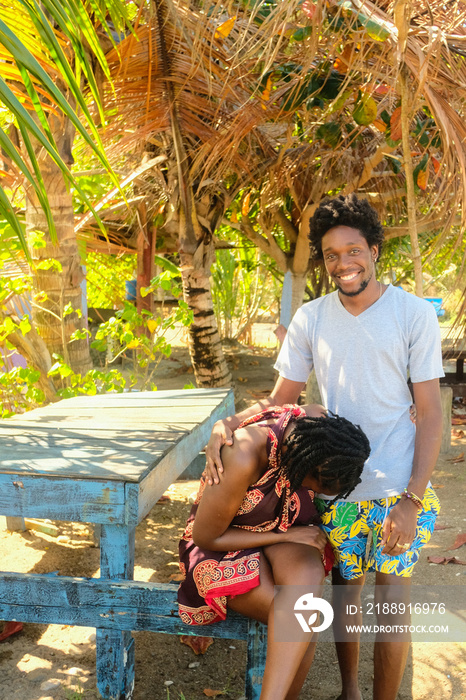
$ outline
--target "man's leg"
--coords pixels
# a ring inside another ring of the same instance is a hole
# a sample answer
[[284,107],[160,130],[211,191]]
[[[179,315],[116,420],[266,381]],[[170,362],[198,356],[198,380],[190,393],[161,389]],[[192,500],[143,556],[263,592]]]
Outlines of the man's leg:
[[[356,632],[347,633],[346,624],[359,625],[363,622],[360,611],[362,588],[365,580],[367,539],[370,531],[367,524],[367,512],[371,505],[370,501],[355,503],[339,502],[329,505],[320,499],[314,499],[322,522],[322,528],[327,535],[338,560],[338,569],[334,568],[332,572],[334,621],[333,626],[342,683],[342,691],[337,700],[360,700],[361,696],[358,683],[359,639],[360,635]],[[356,606],[357,614],[347,615],[346,605]]]
[[[377,545],[374,552],[376,573],[375,602],[379,603],[377,619],[379,626],[410,625],[409,611],[411,574],[418,559],[421,548],[429,541],[440,506],[434,491],[429,486],[424,494],[422,510],[418,513],[416,533],[413,541],[405,553],[398,556],[384,555],[380,546],[383,522],[386,516],[401,498],[401,496],[375,502],[373,510],[369,515],[369,521],[376,532]],[[377,634],[374,652],[374,686],[373,700],[395,700],[403,675],[409,651],[410,641],[409,632],[398,632],[390,634]],[[405,614],[394,615],[393,611],[400,611],[399,603],[405,603]],[[389,604],[388,614],[384,616],[382,606],[384,602]]]
[[[333,625],[335,640],[341,640],[347,637],[347,641],[335,641],[342,683],[342,691],[337,700],[361,700],[358,679],[359,651],[359,633],[352,632],[350,636],[346,633],[346,624],[362,625],[362,616],[360,612],[361,602],[361,594],[365,578],[365,575],[353,579],[347,580],[342,577],[338,569],[334,568],[332,572],[332,584],[339,586],[345,586],[345,595],[334,594],[333,598],[334,620]],[[346,605],[355,605],[359,612],[349,618],[346,612]]]
[[[374,667],[373,700],[395,700],[401,683],[410,647],[410,633],[397,632],[392,634],[377,633],[374,651]],[[400,610],[399,604],[404,603],[407,609],[407,605],[410,601],[410,590],[411,578],[398,576],[376,572],[375,602],[381,612],[377,616],[377,622],[378,626],[391,627],[396,624],[402,626],[410,624],[410,616],[408,611],[403,616],[389,611]],[[388,614],[383,614],[383,603],[388,604]]]

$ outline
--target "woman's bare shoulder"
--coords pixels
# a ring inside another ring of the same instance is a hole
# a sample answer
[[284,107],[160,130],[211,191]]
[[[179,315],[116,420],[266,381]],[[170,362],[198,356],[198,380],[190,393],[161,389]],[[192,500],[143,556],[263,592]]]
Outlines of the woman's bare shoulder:
[[234,432],[233,445],[223,445],[221,452],[222,460],[226,469],[228,469],[229,464],[234,465],[235,470],[239,468],[243,471],[247,471],[256,474],[258,467],[260,467],[264,459],[268,432],[266,426],[251,425],[238,429]]
[[249,452],[253,453],[257,450],[259,450],[266,444],[268,432],[268,427],[265,423],[261,425],[255,424],[236,429],[234,433],[233,443],[231,446],[225,445],[222,449],[227,448],[234,453],[235,449],[242,453]]

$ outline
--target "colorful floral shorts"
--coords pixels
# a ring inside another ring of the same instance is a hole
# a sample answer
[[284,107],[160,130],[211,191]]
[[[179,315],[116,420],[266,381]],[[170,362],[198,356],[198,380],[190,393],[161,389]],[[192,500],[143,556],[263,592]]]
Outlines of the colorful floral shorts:
[[399,556],[391,556],[382,553],[380,545],[382,537],[382,526],[387,514],[400,499],[400,495],[384,499],[363,501],[357,503],[339,502],[327,507],[326,500],[315,498],[315,504],[322,520],[322,528],[326,533],[334,550],[340,573],[344,579],[358,578],[368,571],[376,571],[402,577],[411,577],[415,563],[419,560],[420,550],[430,539],[440,507],[439,501],[433,489],[428,487],[423,498],[423,510],[419,512],[415,537],[409,549]]

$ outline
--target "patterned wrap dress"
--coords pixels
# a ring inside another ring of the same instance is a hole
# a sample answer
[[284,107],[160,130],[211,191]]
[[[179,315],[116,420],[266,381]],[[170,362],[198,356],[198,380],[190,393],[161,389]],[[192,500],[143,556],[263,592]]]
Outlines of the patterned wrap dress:
[[[190,625],[206,625],[226,619],[228,597],[243,594],[259,585],[261,547],[228,552],[210,551],[197,547],[192,540],[193,525],[199,502],[206,484],[205,473],[201,477],[200,488],[188,520],[186,528],[179,545],[180,569],[185,577],[180,585],[178,593],[179,613],[183,622]],[[320,519],[314,504],[314,492],[302,486],[295,492],[290,494],[290,485],[281,468],[281,450],[284,434],[290,420],[306,416],[305,412],[298,406],[289,405],[269,409],[247,419],[239,427],[270,421],[267,440],[268,468],[259,480],[249,487],[231,525],[256,532],[286,532],[291,526],[320,525]],[[328,543],[322,559],[326,573],[332,568],[334,559],[331,547]]]

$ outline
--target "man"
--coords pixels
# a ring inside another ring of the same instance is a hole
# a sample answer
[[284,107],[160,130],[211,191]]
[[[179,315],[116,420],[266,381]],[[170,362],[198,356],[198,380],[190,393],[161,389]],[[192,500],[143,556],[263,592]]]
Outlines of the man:
[[[214,469],[222,470],[218,447],[231,441],[231,431],[246,417],[270,405],[296,402],[310,372],[314,367],[322,399],[327,408],[360,425],[371,441],[371,455],[364,469],[361,483],[346,501],[340,501],[330,506],[319,500],[323,526],[336,552],[339,568],[334,570],[333,582],[345,586],[345,599],[334,598],[335,632],[337,639],[344,635],[346,622],[358,625],[362,619],[359,613],[350,620],[345,619],[346,605],[353,604],[360,610],[360,597],[367,570],[376,570],[376,602],[408,600],[410,577],[421,546],[427,542],[433,529],[439,503],[428,483],[440,450],[442,421],[439,382],[442,371],[440,334],[435,311],[429,302],[377,281],[374,269],[383,244],[383,230],[376,212],[367,201],[351,195],[323,201],[310,221],[310,242],[314,258],[321,259],[338,291],[303,305],[294,316],[275,366],[280,375],[270,397],[246,410],[215,425],[207,450],[207,464],[213,479],[217,479]],[[394,636],[374,646],[374,700],[395,700],[407,659],[410,639],[405,636]],[[353,635],[350,641],[336,642],[342,680],[341,700],[361,700],[358,682],[359,637]],[[411,395],[407,384],[410,378],[417,412],[416,428],[410,420]],[[368,536],[373,542],[366,557]],[[379,615],[378,624],[391,622]]]

